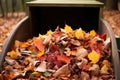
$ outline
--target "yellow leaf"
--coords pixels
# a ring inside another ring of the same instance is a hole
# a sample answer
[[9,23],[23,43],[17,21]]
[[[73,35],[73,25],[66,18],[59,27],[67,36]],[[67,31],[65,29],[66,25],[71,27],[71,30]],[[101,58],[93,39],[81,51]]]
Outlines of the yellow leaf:
[[40,57],[43,55],[44,55],[44,50],[40,52],[36,55]]
[[107,66],[107,68],[110,69],[108,70],[113,72],[113,69],[112,69],[109,61],[107,60],[103,60],[102,64]]
[[67,34],[68,33],[69,33],[73,31],[74,30],[70,27],[72,26],[66,25],[65,24],[65,28],[64,28]]
[[49,35],[53,33],[52,30],[47,31],[47,34],[45,35]]
[[88,54],[89,61],[90,59],[91,61],[91,63],[97,63],[98,62],[100,58],[100,54],[93,50],[92,52]]
[[90,33],[90,35],[94,37],[96,34],[95,30],[91,30]]
[[83,32],[82,28],[79,28],[79,29],[75,31],[75,36],[77,39],[82,38],[83,38],[84,35]]
[[104,65],[108,65],[109,67],[109,61],[107,60],[103,60],[102,64]]
[[14,59],[18,57],[18,53],[14,51],[11,51],[10,53],[10,57]]
[[103,66],[100,71],[101,73],[108,74],[108,71],[109,69],[107,65],[103,65]]

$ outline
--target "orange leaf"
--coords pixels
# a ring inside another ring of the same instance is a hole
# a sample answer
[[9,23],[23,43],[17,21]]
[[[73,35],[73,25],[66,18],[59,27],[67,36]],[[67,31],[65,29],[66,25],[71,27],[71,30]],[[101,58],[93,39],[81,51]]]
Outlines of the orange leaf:
[[29,66],[25,68],[25,71],[33,71],[34,70],[34,66]]
[[91,39],[90,42],[90,44],[96,44],[96,41],[93,39]]
[[14,72],[10,72],[9,79],[10,80],[14,79],[15,77]]
[[14,51],[11,51],[10,53],[10,57],[14,59],[18,57],[18,53]]
[[95,30],[91,30],[90,33],[90,35],[94,37],[96,34]]
[[21,47],[24,48],[31,46],[30,45],[28,42],[24,42],[22,43],[21,41]]
[[38,51],[43,51],[45,47],[43,43],[43,40],[41,39],[36,40],[35,38],[34,43],[34,45],[40,50]]
[[72,50],[74,51],[71,51],[71,55],[76,56],[77,51],[76,50]]

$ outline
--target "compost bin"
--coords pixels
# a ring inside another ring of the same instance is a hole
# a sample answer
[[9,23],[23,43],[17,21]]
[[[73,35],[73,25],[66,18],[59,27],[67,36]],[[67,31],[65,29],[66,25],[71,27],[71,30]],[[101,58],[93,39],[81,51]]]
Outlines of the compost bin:
[[15,29],[12,31],[5,44],[3,48],[2,53],[0,56],[0,68],[2,68],[2,65],[4,61],[6,55],[8,51],[10,51],[16,39],[17,40],[24,41],[34,36],[38,36],[39,33],[43,34],[50,29],[53,30],[58,26],[62,28],[67,24],[71,26],[74,29],[81,27],[82,27],[83,30],[88,31],[92,30],[93,29],[98,32],[101,33],[107,33],[111,40],[112,58],[111,58],[113,62],[115,74],[115,78],[116,80],[120,80],[120,75],[119,77],[120,72],[119,67],[120,69],[119,61],[119,57],[118,55],[116,41],[113,33],[111,28],[107,22],[103,19],[101,19],[100,14],[100,7],[104,6],[103,5],[103,4],[97,1],[91,0],[39,0],[35,1],[29,2],[27,4],[27,12],[28,16],[26,17],[17,24]]

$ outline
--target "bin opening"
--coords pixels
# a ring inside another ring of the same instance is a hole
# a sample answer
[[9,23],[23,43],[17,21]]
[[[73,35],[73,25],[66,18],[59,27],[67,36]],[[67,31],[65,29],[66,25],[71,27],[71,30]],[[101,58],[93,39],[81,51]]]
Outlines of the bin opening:
[[63,28],[65,24],[67,24],[73,27],[73,29],[76,29],[78,27],[82,27],[84,30],[89,31],[92,29],[98,30],[99,18],[99,8],[97,7],[30,7],[30,14],[32,29],[34,33],[32,34],[35,35],[36,35],[40,33],[45,33],[50,29],[54,30],[56,27],[57,26],[61,27]]

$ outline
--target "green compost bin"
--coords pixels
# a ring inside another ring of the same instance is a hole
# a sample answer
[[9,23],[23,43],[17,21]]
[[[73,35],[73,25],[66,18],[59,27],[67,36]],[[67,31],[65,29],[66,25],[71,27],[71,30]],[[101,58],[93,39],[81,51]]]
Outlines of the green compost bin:
[[118,50],[119,56],[120,58],[120,38],[116,38]]
[[28,16],[21,21],[16,27],[7,40],[3,48],[2,55],[0,55],[0,68],[1,68],[6,55],[9,50],[10,52],[10,49],[16,39],[17,40],[23,41],[25,40],[32,37],[32,36],[36,36],[37,34],[41,33],[45,34],[43,33],[49,30],[49,29],[53,29],[54,30],[59,23],[60,28],[61,27],[65,27],[64,26],[65,23],[70,25],[74,27],[72,28],[77,28],[80,24],[84,30],[89,31],[93,29],[96,31],[103,33],[107,32],[109,35],[107,36],[110,36],[112,44],[112,58],[115,72],[115,76],[116,80],[120,80],[120,78],[119,73],[120,75],[119,67],[120,69],[118,53],[116,47],[117,47],[115,39],[113,35],[112,30],[106,23],[105,20],[99,18],[100,16],[99,11],[100,13],[100,7],[104,6],[102,5],[104,4],[94,0],[38,0],[36,1],[29,2],[26,4],[27,8],[27,12]]

